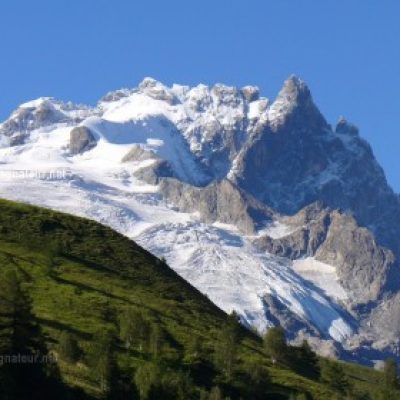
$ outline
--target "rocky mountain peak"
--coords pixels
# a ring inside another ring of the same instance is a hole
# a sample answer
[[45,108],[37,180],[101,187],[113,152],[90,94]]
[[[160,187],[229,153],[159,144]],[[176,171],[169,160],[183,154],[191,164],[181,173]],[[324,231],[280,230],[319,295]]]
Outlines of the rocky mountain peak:
[[170,104],[173,104],[178,100],[174,94],[171,89],[164,85],[160,82],[153,78],[147,77],[138,85],[139,92],[140,91],[152,98],[159,100],[165,101]]
[[6,137],[10,146],[23,144],[29,132],[40,127],[66,120],[68,117],[61,111],[60,106],[53,98],[43,97],[38,99],[25,103],[18,107],[11,115],[8,120],[0,124],[0,136]]
[[240,90],[243,96],[246,100],[248,102],[259,100],[260,97],[259,88],[255,86],[253,86],[248,85],[243,87]]
[[283,86],[278,95],[278,98],[285,98],[289,101],[293,101],[298,102],[308,100],[311,96],[310,90],[305,82],[295,75],[292,75],[284,82]]
[[335,132],[339,134],[348,134],[354,136],[358,136],[359,132],[358,128],[354,125],[350,123],[342,116],[341,116],[338,121],[335,128]]
[[270,107],[268,114],[269,125],[273,131],[278,131],[283,125],[296,125],[300,128],[300,124],[303,128],[311,127],[312,131],[316,133],[322,133],[327,127],[327,123],[314,103],[309,89],[305,82],[292,74],[284,83],[277,97]]
[[[224,85],[168,86],[148,77],[136,87],[109,92],[94,109],[44,98],[21,105],[0,127],[0,167],[4,170],[53,167],[54,163],[71,171],[72,175],[54,185],[54,180],[9,178],[5,173],[2,188],[3,196],[69,211],[94,218],[138,239],[159,256],[165,256],[171,265],[195,286],[206,293],[224,310],[237,309],[247,323],[263,329],[281,318],[288,318],[286,327],[293,338],[304,328],[307,333],[342,342],[349,336],[354,342],[368,338],[364,325],[387,324],[400,303],[400,275],[398,267],[400,226],[400,204],[398,195],[393,193],[369,146],[358,133],[358,129],[342,117],[332,131],[314,103],[309,88],[301,79],[291,75],[286,81],[272,106],[253,85],[237,88]],[[400,332],[399,318],[381,333],[371,330],[370,342],[376,344],[383,334],[388,343],[375,348],[392,350],[397,345]]]
[[24,144],[31,131],[41,128],[61,124],[66,124],[70,125],[80,122],[86,118],[96,113],[96,110],[88,106],[75,104],[71,102],[63,102],[51,97],[40,97],[40,98],[21,104],[17,109],[13,111],[8,119],[0,124],[0,138],[10,146],[14,146]]

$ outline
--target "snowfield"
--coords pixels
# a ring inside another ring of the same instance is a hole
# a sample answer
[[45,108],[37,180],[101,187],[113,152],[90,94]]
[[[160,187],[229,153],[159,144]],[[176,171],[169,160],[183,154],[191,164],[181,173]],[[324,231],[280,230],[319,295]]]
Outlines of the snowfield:
[[[295,314],[306,321],[310,321],[324,334],[338,341],[342,341],[353,332],[350,325],[345,322],[333,301],[320,290],[307,282],[317,284],[316,280],[298,271],[298,262],[293,267],[288,261],[266,254],[259,253],[245,236],[241,236],[235,229],[230,230],[202,223],[196,214],[181,213],[167,207],[157,193],[155,187],[135,183],[134,179],[106,176],[101,182],[93,180],[93,171],[86,177],[70,169],[70,177],[55,179],[42,179],[38,177],[7,177],[6,170],[0,168],[1,197],[39,205],[93,219],[109,226],[133,239],[145,248],[160,257],[165,257],[168,263],[174,270],[209,297],[214,303],[227,312],[237,311],[248,326],[253,326],[262,332],[272,323],[266,319],[264,297],[267,293],[275,296]],[[327,273],[323,272],[321,280],[325,279]],[[116,185],[110,185],[114,179]]]
[[292,266],[293,270],[305,279],[313,283],[324,291],[329,297],[338,299],[339,300],[346,300],[347,294],[338,281],[338,277],[336,272],[336,268],[328,264],[319,261],[312,257],[308,257],[303,259],[294,260]]
[[[3,144],[0,150],[0,197],[30,203],[93,219],[110,227],[131,238],[159,257],[165,257],[170,266],[225,311],[238,311],[244,323],[263,331],[274,323],[267,318],[265,296],[270,295],[276,298],[301,320],[313,325],[323,338],[331,338],[341,343],[354,333],[338,302],[346,300],[346,293],[337,280],[335,268],[312,259],[290,261],[257,251],[251,243],[251,238],[240,233],[235,227],[224,224],[206,224],[199,219],[199,215],[179,212],[162,200],[156,185],[150,185],[134,177],[134,171],[155,162],[151,159],[137,162],[120,163],[135,143],[170,162],[180,179],[185,182],[204,183],[209,179],[196,154],[202,149],[212,152],[214,143],[198,134],[196,127],[203,118],[230,128],[243,113],[249,113],[252,118],[269,118],[279,111],[273,110],[267,116],[266,99],[257,100],[248,110],[243,104],[229,105],[236,100],[232,88],[218,87],[225,95],[216,97],[215,91],[210,94],[202,85],[192,89],[175,85],[171,90],[152,80],[144,80],[142,91],[122,91],[109,94],[95,110],[84,109],[84,118],[79,123],[88,127],[96,135],[97,145],[89,151],[73,156],[68,152],[69,134],[76,122],[58,122],[31,130],[26,144],[10,147]],[[277,223],[259,233],[267,233],[276,238],[281,237],[291,232],[289,227]],[[35,108],[43,103],[39,100],[23,105]],[[235,165],[224,166],[227,171]]]

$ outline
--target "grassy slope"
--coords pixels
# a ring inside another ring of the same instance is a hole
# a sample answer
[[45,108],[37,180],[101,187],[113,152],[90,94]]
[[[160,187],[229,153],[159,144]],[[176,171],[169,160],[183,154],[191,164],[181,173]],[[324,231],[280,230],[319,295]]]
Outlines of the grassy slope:
[[[28,284],[34,304],[34,310],[46,335],[50,349],[56,349],[60,332],[66,330],[75,334],[84,351],[91,341],[93,333],[113,325],[109,322],[126,307],[136,307],[144,312],[148,319],[164,327],[173,345],[170,350],[170,360],[179,360],[194,334],[199,335],[210,349],[220,326],[226,319],[226,315],[201,294],[173,272],[169,267],[125,237],[95,222],[39,208],[0,200],[0,260],[2,268],[10,266],[18,268],[28,279]],[[258,338],[247,332],[239,350],[240,364],[253,360],[267,366],[272,380],[271,393],[288,393],[294,389],[300,389],[309,392],[316,399],[332,398],[331,393],[323,385],[300,376],[288,370],[272,367],[262,352],[262,346]],[[82,388],[93,397],[97,397],[99,392],[89,375],[87,367],[82,363],[71,365],[60,361],[60,367],[63,378],[68,384]],[[355,385],[371,393],[375,392],[380,376],[378,372],[353,365],[347,365],[346,370]],[[121,348],[118,357],[119,364],[126,370],[133,372],[136,366],[145,361],[136,354],[128,353]],[[49,264],[55,272],[49,277]]]

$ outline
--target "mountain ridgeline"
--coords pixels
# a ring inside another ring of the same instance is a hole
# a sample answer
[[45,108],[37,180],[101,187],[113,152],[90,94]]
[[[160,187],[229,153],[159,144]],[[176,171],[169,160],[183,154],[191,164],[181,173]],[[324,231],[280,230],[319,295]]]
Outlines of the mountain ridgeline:
[[274,102],[261,96],[256,86],[238,88],[222,85],[189,87],[180,85],[169,87],[148,77],[135,88],[110,92],[94,107],[64,103],[51,98],[42,98],[21,105],[0,127],[0,195],[5,198],[28,202],[96,220],[127,236],[155,255],[227,313],[236,310],[243,325],[263,333],[274,324],[283,327],[292,343],[300,344],[305,337],[320,354],[371,364],[382,362],[389,356],[399,359],[400,307],[400,199],[390,187],[369,145],[361,136],[356,127],[341,117],[333,128],[319,111],[306,84],[294,75],[285,82]]

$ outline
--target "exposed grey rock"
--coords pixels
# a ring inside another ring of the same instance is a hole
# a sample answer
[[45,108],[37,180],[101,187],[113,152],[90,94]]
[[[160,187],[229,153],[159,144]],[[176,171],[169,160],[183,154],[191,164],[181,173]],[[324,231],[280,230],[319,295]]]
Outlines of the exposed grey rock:
[[305,319],[303,319],[289,310],[277,297],[270,294],[264,295],[263,301],[265,305],[265,314],[267,319],[276,326],[280,326],[283,327],[289,336],[289,339],[295,340],[296,338],[295,332],[307,332],[307,336],[315,336],[320,337],[320,332],[311,324]]
[[9,140],[10,146],[14,146],[23,145],[28,137],[28,135],[26,134],[21,133],[17,133],[9,137]]
[[292,233],[280,238],[273,238],[267,235],[263,236],[254,240],[254,243],[260,248],[272,254],[292,259],[292,260],[308,256],[313,256],[326,237],[330,221],[330,210],[324,208],[321,203],[314,203],[293,216],[289,217],[282,217],[279,221],[294,228]]
[[171,166],[167,161],[163,160],[156,160],[154,163],[146,167],[141,168],[134,172],[135,177],[144,181],[147,183],[154,185],[159,183],[162,178],[170,177],[174,177],[175,174]]
[[330,215],[330,224],[323,244],[319,247],[315,253],[316,258],[329,264],[336,266],[341,285],[351,293],[351,300],[353,304],[360,304],[378,300],[381,295],[390,282],[387,282],[391,270],[399,268],[395,264],[395,257],[391,251],[378,245],[375,240],[373,235],[368,229],[359,227],[354,218],[334,210]]
[[[262,248],[269,253],[292,259],[297,259],[302,257],[311,256],[313,253],[314,247],[320,245],[318,240],[315,244],[315,240],[312,229],[300,228],[293,233],[280,239],[274,239],[268,236],[255,240],[261,249]],[[322,231],[317,231],[317,236],[323,236],[324,232]]]
[[140,91],[153,98],[159,100],[165,101],[170,104],[175,104],[178,100],[174,94],[169,90],[164,85],[152,78],[146,78],[139,84],[138,88]]
[[271,107],[276,115],[272,124],[266,122],[258,126],[254,135],[250,137],[239,153],[236,163],[235,181],[242,189],[247,190],[260,200],[284,213],[293,213],[311,202],[311,199],[307,199],[310,186],[296,190],[296,185],[316,175],[327,168],[330,160],[325,153],[325,147],[340,146],[339,142],[331,144],[327,143],[324,136],[328,126],[323,118],[312,102],[308,88],[294,80],[288,80],[277,99]]
[[268,208],[250,196],[244,193],[227,179],[220,182],[212,184],[204,188],[197,188],[180,182],[174,179],[163,179],[160,184],[160,191],[166,200],[178,207],[181,211],[190,212],[198,211],[205,222],[213,222],[217,221],[235,225],[244,232],[249,233],[254,233],[258,225],[272,219],[273,212]]
[[244,140],[244,120],[238,121],[235,126],[223,126],[218,120],[214,119],[206,122],[200,126],[194,126],[188,129],[187,134],[191,136],[199,137],[199,142],[201,142],[201,151],[195,153],[203,165],[210,175],[210,180],[220,180],[226,177],[229,171],[232,161],[236,155]]
[[310,91],[305,82],[294,76],[290,76],[285,82],[275,101],[271,106],[270,111],[271,121],[270,125],[273,131],[284,125],[286,130],[297,130],[300,126],[306,130],[313,130],[315,134],[323,134],[324,130],[327,126],[326,121],[313,102]]
[[35,106],[23,106],[14,111],[11,115],[10,118],[0,125],[0,135],[3,135],[9,138],[10,144],[12,146],[23,144],[29,135],[29,132],[35,129],[67,120],[68,118],[65,114],[55,108],[50,99],[44,99]]
[[349,354],[344,353],[342,347],[338,343],[331,339],[323,339],[317,336],[311,336],[308,332],[304,331],[300,331],[296,338],[292,342],[293,345],[300,346],[303,340],[307,340],[310,346],[315,352],[321,356],[335,359],[342,358],[346,358],[350,361],[355,361],[354,356],[353,358],[345,357]]
[[[186,92],[182,99],[187,107],[193,111],[194,117],[193,121],[189,120],[182,121],[178,128],[183,130],[183,134],[190,144],[191,150],[207,172],[210,177],[208,183],[214,180],[221,180],[227,177],[234,159],[250,134],[249,121],[247,115],[250,103],[240,89],[221,85],[216,85],[210,88],[204,85],[200,85]],[[250,87],[243,90],[251,97],[256,98],[256,88]]]
[[240,97],[240,92],[237,88],[218,84],[217,84],[212,87],[211,92],[217,100],[216,105],[222,105],[239,106],[242,102],[241,95]]
[[[335,267],[339,282],[348,295],[346,300],[340,303],[341,308],[349,312],[345,319],[350,322],[354,317],[353,325],[358,327],[353,336],[347,339],[343,346],[317,336],[307,325],[300,327],[297,316],[290,316],[287,311],[274,307],[274,303],[268,302],[269,313],[277,318],[279,323],[296,333],[294,340],[299,340],[299,327],[310,341],[320,343],[325,350],[336,350],[331,354],[348,360],[371,364],[371,360],[382,359],[395,355],[400,358],[400,296],[398,290],[398,264],[392,251],[378,245],[372,233],[367,229],[359,226],[353,217],[339,210],[332,210],[323,206],[321,201],[306,207],[293,216],[280,217],[278,220],[290,227],[289,233],[285,236],[276,239],[266,236],[257,239],[253,242],[261,249],[293,260],[309,256]],[[319,354],[326,354],[319,349]]]
[[270,253],[293,259],[309,256],[313,256],[318,260],[336,267],[340,282],[345,289],[351,294],[349,303],[352,308],[378,300],[383,293],[393,285],[391,281],[393,271],[397,269],[394,255],[390,250],[380,246],[376,242],[374,236],[368,229],[360,227],[353,217],[340,211],[324,208],[320,202],[307,207],[292,217],[285,217],[280,220],[287,224],[298,227],[294,232],[276,239],[266,236],[256,239],[255,244],[260,248]]
[[259,88],[254,86],[245,86],[240,89],[240,90],[247,102],[251,102],[259,99]]
[[398,356],[400,356],[400,348],[399,344],[400,330],[400,293],[396,293],[386,297],[379,303],[377,307],[372,310],[370,314],[363,323],[363,329],[365,332],[367,337],[370,336],[377,339],[374,344],[374,348],[381,350],[387,349],[392,352],[393,352]]
[[130,151],[122,158],[121,162],[125,163],[126,162],[138,161],[142,161],[150,159],[158,159],[157,155],[153,152],[145,149],[139,145],[133,145]]
[[360,133],[359,132],[358,128],[354,125],[348,122],[344,117],[340,117],[340,118],[337,123],[335,128],[335,132],[339,134],[356,136]]
[[70,133],[70,138],[69,149],[71,154],[74,155],[79,154],[92,148],[97,144],[96,139],[89,129],[84,126],[79,126],[72,129]]
[[125,89],[122,89],[114,91],[108,93],[100,99],[99,103],[106,102],[106,103],[109,102],[117,101],[125,97],[127,97],[131,94],[131,90]]
[[41,128],[50,128],[54,125],[61,124],[66,124],[70,125],[78,123],[87,117],[96,113],[96,111],[86,106],[80,105],[75,105],[70,102],[64,103],[51,98],[41,98],[25,104],[16,109],[6,121],[0,124],[0,136],[4,136],[8,139],[10,146],[15,146],[25,144],[32,131]]
[[314,104],[309,90],[303,82],[292,76],[285,84],[279,95],[268,111],[268,121],[260,122],[241,148],[235,162],[235,170],[230,178],[240,187],[267,205],[284,214],[294,214],[312,202],[320,200],[333,209],[341,209],[354,215],[359,225],[367,227],[374,233],[379,244],[389,247],[400,256],[400,200],[387,183],[383,170],[376,161],[369,145],[359,136],[357,128],[341,118],[334,132]]

